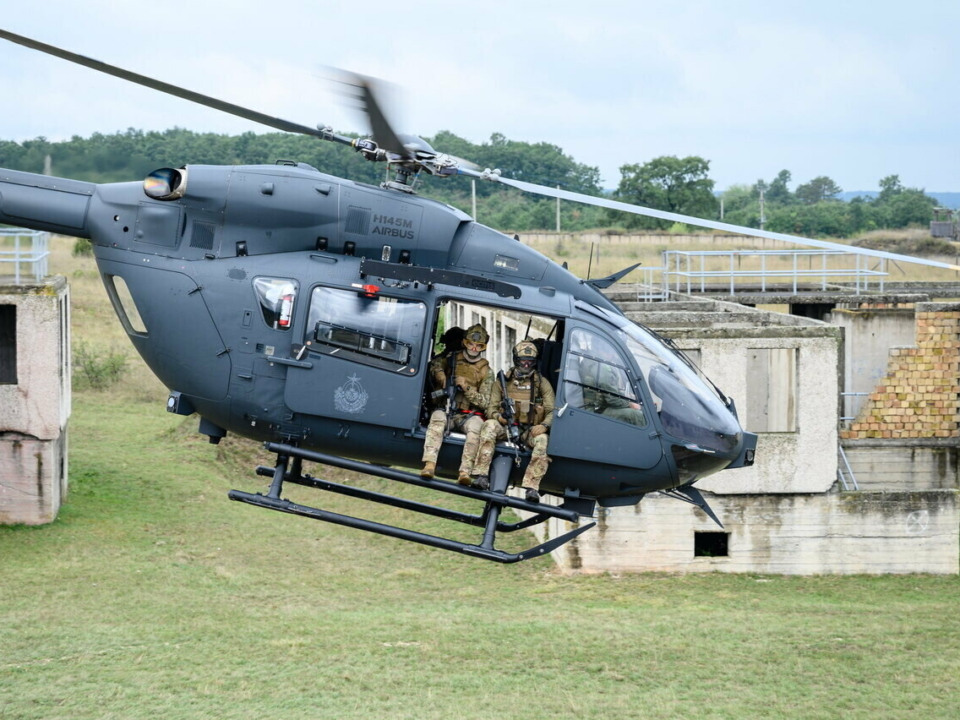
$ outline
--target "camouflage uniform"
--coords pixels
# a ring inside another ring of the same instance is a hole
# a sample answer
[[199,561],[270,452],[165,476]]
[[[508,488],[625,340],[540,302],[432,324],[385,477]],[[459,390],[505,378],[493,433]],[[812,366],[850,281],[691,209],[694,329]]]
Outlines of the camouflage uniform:
[[[548,436],[545,431],[531,438],[531,430],[538,425],[548,429],[552,422],[556,394],[548,381],[536,371],[526,378],[515,377],[515,368],[511,368],[506,377],[507,393],[513,400],[519,427],[521,443],[532,449],[531,457],[522,482],[523,488],[538,491],[542,478],[546,474],[550,460],[547,454]],[[502,394],[499,383],[494,383],[487,411],[488,419],[484,424],[480,434],[480,446],[474,468],[476,475],[488,475],[495,451],[495,443],[508,439],[506,428],[500,423]]]
[[644,426],[646,422],[643,411],[637,402],[627,399],[633,392],[621,386],[622,378],[612,366],[593,360],[586,360],[580,368],[584,384],[592,387],[584,389],[583,395],[585,403],[590,402],[585,407],[593,412],[638,426]]
[[[422,459],[424,463],[435,463],[447,429],[454,430],[466,434],[459,472],[461,482],[469,481],[469,476],[473,474],[475,461],[479,445],[479,436],[493,383],[493,375],[486,360],[480,357],[471,363],[463,350],[455,353],[456,359],[456,377],[463,380],[455,395],[456,411],[449,420],[444,409],[435,409],[431,415],[426,434]],[[435,388],[442,389],[446,386],[448,374],[453,367],[452,356],[441,355],[431,362],[429,371]]]

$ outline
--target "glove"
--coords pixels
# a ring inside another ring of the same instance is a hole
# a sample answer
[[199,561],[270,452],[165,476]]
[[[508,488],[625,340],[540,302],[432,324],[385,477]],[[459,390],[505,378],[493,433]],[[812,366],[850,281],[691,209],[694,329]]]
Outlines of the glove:
[[455,377],[455,386],[462,390],[466,385],[466,379],[461,376]]
[[436,384],[437,388],[445,388],[447,379],[445,373],[441,371],[435,374],[434,377]]
[[530,429],[529,434],[530,440],[541,435],[547,433],[548,429],[545,425],[535,425]]
[[503,426],[507,426],[507,421],[502,415],[498,414],[495,419]]

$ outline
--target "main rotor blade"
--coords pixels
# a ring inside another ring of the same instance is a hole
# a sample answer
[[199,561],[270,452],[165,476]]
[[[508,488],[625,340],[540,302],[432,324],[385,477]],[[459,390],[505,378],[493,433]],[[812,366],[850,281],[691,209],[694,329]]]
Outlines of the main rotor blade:
[[280,130],[330,139],[329,133],[324,133],[320,130],[274,117],[230,103],[182,88],[53,46],[0,29],[0,37],[7,40],[116,77],[178,97]]
[[335,80],[350,89],[349,96],[359,105],[359,109],[367,115],[371,128],[373,140],[381,148],[407,159],[414,159],[413,155],[393,129],[376,98],[376,94],[374,90],[376,83],[373,78],[346,71],[340,70],[336,72],[341,76]]
[[901,262],[907,262],[956,271],[960,271],[960,266],[942,262],[882,251],[762,230],[668,212],[558,189],[494,175],[486,177],[527,192],[620,211],[729,232],[737,234],[770,239],[833,250],[881,258]]

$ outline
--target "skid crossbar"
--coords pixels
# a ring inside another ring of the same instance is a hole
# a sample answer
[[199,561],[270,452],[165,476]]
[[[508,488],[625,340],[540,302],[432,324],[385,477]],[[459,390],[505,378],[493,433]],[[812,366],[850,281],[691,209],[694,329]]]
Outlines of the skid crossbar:
[[[596,525],[591,523],[574,529],[542,544],[518,553],[509,553],[493,548],[496,532],[509,532],[532,526],[553,517],[577,523],[581,512],[568,508],[530,502],[505,495],[510,471],[510,458],[502,454],[493,462],[490,491],[479,490],[444,481],[428,480],[408,472],[302,449],[295,446],[278,443],[267,443],[264,447],[278,455],[276,468],[257,467],[257,474],[274,478],[267,495],[230,490],[229,499],[261,507],[414,542],[502,563],[512,563],[544,555],[568,542]],[[294,502],[280,497],[284,482],[289,482],[480,527],[484,529],[482,542],[477,545],[328,511]],[[483,501],[485,510],[480,514],[471,514],[316,478],[301,472],[303,459]],[[533,513],[530,518],[516,523],[500,523],[499,516],[505,506]]]
[[280,443],[266,443],[265,448],[271,452],[287,456],[393,480],[417,486],[466,497],[539,514],[544,514],[574,523],[579,522],[579,513],[572,510],[539,503],[529,503],[524,500],[496,492],[479,490],[443,480],[427,480],[409,472],[303,449]]
[[[431,505],[321,479],[305,474],[298,477],[286,472],[284,481],[391,506],[480,527],[485,525],[484,515],[471,514]],[[498,521],[497,532],[509,532],[541,523],[548,519],[548,514],[539,513],[526,521],[509,524]],[[274,468],[259,466],[256,471],[259,476],[274,477]]]

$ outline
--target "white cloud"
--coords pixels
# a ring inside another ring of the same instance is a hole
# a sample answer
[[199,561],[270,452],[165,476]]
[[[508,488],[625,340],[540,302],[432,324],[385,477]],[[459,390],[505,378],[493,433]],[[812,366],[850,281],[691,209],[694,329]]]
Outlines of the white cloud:
[[[662,3],[610,0],[540,4],[494,0],[481,6],[435,1],[320,5],[305,0],[235,1],[229,5],[201,0],[162,13],[153,5],[91,0],[82,6],[58,0],[38,5],[19,4],[6,8],[1,27],[307,126],[325,121],[340,130],[361,129],[361,123],[317,77],[322,66],[339,66],[399,84],[398,129],[429,136],[444,128],[478,143],[498,131],[513,139],[553,142],[582,163],[599,166],[607,185],[616,185],[619,166],[666,154],[704,156],[719,187],[773,177],[782,168],[790,169],[797,183],[825,173],[847,189],[871,189],[884,174],[899,173],[904,183],[939,190],[957,189],[956,160],[960,152],[954,129],[959,102],[954,87],[960,62],[955,36],[960,10],[941,3],[855,0],[842,4],[817,0],[788,8],[758,1]],[[160,130],[175,124],[199,130],[241,132],[257,126],[139,88],[0,41],[0,94],[7,102],[0,116],[0,138],[65,137],[137,127]]]

